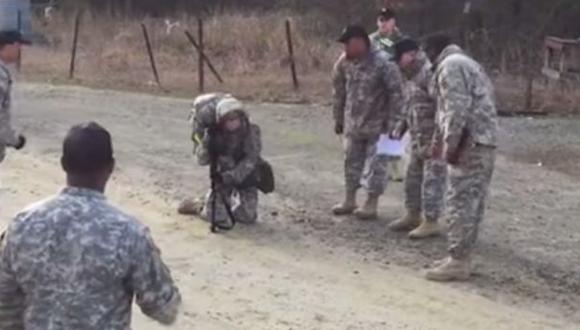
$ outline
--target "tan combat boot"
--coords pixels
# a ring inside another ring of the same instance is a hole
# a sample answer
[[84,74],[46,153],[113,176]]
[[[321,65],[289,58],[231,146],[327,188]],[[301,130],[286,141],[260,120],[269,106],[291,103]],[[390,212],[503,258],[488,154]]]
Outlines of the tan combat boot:
[[365,203],[362,208],[359,208],[354,211],[354,215],[360,220],[374,220],[378,218],[378,205],[379,195],[373,195],[369,194]]
[[348,215],[352,214],[356,209],[357,208],[356,201],[356,191],[347,191],[346,193],[344,202],[334,206],[332,209],[332,213],[337,216],[341,216]]
[[426,238],[435,237],[441,235],[443,231],[440,224],[435,220],[428,220],[424,219],[419,226],[409,233],[409,239],[422,239]]
[[468,280],[471,274],[471,264],[469,258],[463,259],[455,259],[449,256],[446,260],[435,267],[427,271],[426,276],[427,279],[433,281],[441,282],[460,281],[464,281]]
[[419,214],[408,213],[404,217],[393,222],[388,225],[389,229],[393,231],[409,231],[414,229],[418,227],[423,221],[422,216]]

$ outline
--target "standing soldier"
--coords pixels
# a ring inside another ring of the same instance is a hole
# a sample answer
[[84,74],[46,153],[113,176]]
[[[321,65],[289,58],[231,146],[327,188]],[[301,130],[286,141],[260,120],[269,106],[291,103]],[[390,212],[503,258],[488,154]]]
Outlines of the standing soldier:
[[477,238],[479,224],[483,220],[488,192],[494,168],[497,140],[497,114],[495,104],[493,85],[481,65],[469,57],[445,35],[435,35],[427,39],[425,50],[435,67],[432,93],[437,102],[438,120],[438,143],[432,153],[437,157],[444,157],[448,165],[447,217],[450,224],[448,236],[448,249],[450,256],[439,263],[438,266],[428,271],[426,275],[429,280],[444,281],[467,280],[471,273],[471,254]]
[[[344,202],[332,208],[334,215],[346,215],[354,213],[360,220],[375,219],[377,215],[378,200],[386,188],[387,157],[376,153],[376,146],[381,134],[388,134],[398,121],[402,120],[399,112],[402,108],[402,77],[396,65],[390,61],[384,52],[372,49],[370,39],[364,28],[359,26],[348,26],[338,41],[345,45],[345,51],[334,66],[333,77],[334,96],[333,107],[336,134],[345,134],[345,172],[346,194]],[[356,194],[362,183],[363,174],[368,196],[363,208],[356,208]]]
[[401,219],[394,222],[389,226],[391,230],[398,231],[412,230],[409,234],[410,238],[418,239],[441,235],[441,229],[438,221],[443,210],[443,203],[446,185],[446,165],[443,160],[431,158],[431,150],[435,130],[436,106],[428,91],[432,76],[432,70],[430,62],[414,40],[405,39],[396,44],[396,50],[395,61],[400,65],[405,80],[405,92],[407,120],[404,127],[394,134],[399,138],[402,133],[408,129],[411,137],[411,158],[405,181],[405,203],[407,214]]
[[[377,14],[377,22],[378,30],[370,35],[371,42],[374,49],[384,51],[391,60],[395,55],[395,44],[404,38],[397,26],[397,21],[396,12],[392,9],[388,8],[384,8]],[[402,181],[404,177],[403,160],[399,157],[390,156],[388,164],[388,178],[394,181]]]
[[7,66],[16,62],[20,53],[22,45],[27,45],[31,44],[28,40],[24,39],[20,32],[13,31],[0,32],[0,161],[4,160],[6,147],[12,147],[18,150],[25,146],[26,140],[24,136],[16,134],[11,125],[11,97],[12,81],[11,74]]
[[0,329],[130,329],[132,304],[134,299],[144,314],[164,324],[172,324],[176,319],[181,297],[161,256],[146,227],[137,220],[112,206],[105,200],[104,191],[115,166],[111,137],[105,129],[94,122],[82,125],[74,126],[67,135],[63,144],[62,166],[67,175],[67,187],[58,195],[30,206],[17,215],[9,227],[0,245]]
[[397,26],[396,17],[396,13],[391,8],[384,8],[377,14],[377,22],[378,30],[370,35],[371,42],[374,49],[384,51],[388,54],[389,58],[393,58],[395,55],[395,44],[404,38],[403,37]]

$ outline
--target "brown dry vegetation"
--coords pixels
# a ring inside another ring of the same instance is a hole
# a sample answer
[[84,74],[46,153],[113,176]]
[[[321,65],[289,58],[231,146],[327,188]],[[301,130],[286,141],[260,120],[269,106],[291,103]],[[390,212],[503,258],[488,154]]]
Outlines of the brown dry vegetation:
[[[283,11],[222,13],[205,18],[205,45],[207,53],[226,82],[221,86],[206,68],[206,91],[227,90],[245,99],[267,101],[327,103],[330,99],[330,73],[333,63],[340,52],[340,46],[334,42],[335,36],[329,26],[314,13],[298,15]],[[56,16],[51,22],[36,21],[36,30],[43,32],[49,42],[26,50],[23,60],[23,79],[55,83],[71,83],[103,88],[122,89],[151,92],[161,92],[154,82],[140,25],[141,21],[137,19],[108,18],[101,15],[85,14],[82,21],[75,80],[67,80],[72,40],[73,17]],[[167,34],[164,19],[145,19],[151,38],[163,86],[170,95],[192,97],[198,93],[197,82],[197,54],[184,35],[185,28],[197,36],[197,19],[185,17],[179,19],[181,26]],[[563,88],[535,83],[533,111],[577,112],[580,97],[573,87]],[[526,82],[522,79],[490,68],[490,72],[496,81],[500,106],[504,110],[522,110],[525,106]],[[284,22],[289,17],[293,23],[296,58],[301,86],[299,91],[293,91],[289,68],[289,59],[286,46]]]

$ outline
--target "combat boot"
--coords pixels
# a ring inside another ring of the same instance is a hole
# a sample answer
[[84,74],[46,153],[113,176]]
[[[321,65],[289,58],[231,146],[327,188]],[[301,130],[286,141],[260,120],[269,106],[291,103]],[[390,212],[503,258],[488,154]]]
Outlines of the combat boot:
[[409,239],[421,239],[439,236],[442,234],[442,229],[440,224],[435,220],[429,220],[423,219],[419,227],[415,228],[414,230],[409,233]]
[[420,213],[408,213],[403,217],[393,222],[388,226],[390,230],[395,231],[409,231],[414,229],[418,227],[423,221],[422,217]]
[[332,213],[337,216],[341,216],[348,215],[352,214],[356,209],[357,208],[356,201],[356,190],[354,191],[347,191],[346,193],[344,202],[334,206],[332,209]]
[[193,200],[195,199],[187,199],[183,201],[179,204],[178,210],[177,210],[179,214],[184,215],[200,215],[204,206],[204,201],[199,199]]
[[354,215],[360,220],[374,220],[378,218],[378,204],[379,196],[375,195],[369,194],[365,203],[362,208],[358,208],[354,211]]
[[444,262],[433,268],[427,271],[426,278],[431,281],[443,282],[458,281],[464,281],[468,280],[471,274],[471,263],[469,258],[463,259],[456,259],[449,256]]

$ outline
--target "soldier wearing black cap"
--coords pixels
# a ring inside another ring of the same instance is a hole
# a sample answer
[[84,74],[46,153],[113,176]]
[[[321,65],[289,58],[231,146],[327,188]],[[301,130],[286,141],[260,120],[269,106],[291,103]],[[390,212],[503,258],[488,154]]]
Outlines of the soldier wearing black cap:
[[[403,103],[401,86],[402,78],[396,65],[390,61],[385,52],[373,49],[367,31],[362,26],[348,26],[338,41],[344,44],[345,52],[340,57],[334,67],[333,74],[334,99],[333,106],[336,133],[345,135],[345,181],[346,195],[344,201],[334,207],[332,211],[336,215],[346,215],[354,213],[361,220],[377,218],[377,206],[379,197],[386,187],[388,157],[376,154],[376,145],[381,134],[389,133],[397,122],[402,120],[400,113]],[[363,184],[368,194],[367,200],[363,207],[356,208],[356,195],[364,178]]]
[[404,130],[408,129],[411,137],[410,160],[405,180],[405,208],[407,212],[405,216],[389,225],[390,229],[396,231],[409,231],[409,237],[413,239],[420,239],[440,235],[443,231],[438,222],[443,212],[443,202],[446,186],[446,165],[443,160],[431,157],[431,151],[433,144],[436,127],[436,107],[435,100],[429,95],[429,86],[433,75],[431,63],[424,52],[420,50],[417,42],[411,39],[404,39],[395,45],[395,60],[400,67],[405,81],[404,86],[407,118],[405,127],[401,127],[394,135],[400,136]]
[[[372,47],[375,49],[383,51],[392,59],[395,54],[395,47],[396,43],[402,40],[403,36],[397,27],[397,19],[396,12],[390,8],[383,8],[377,15],[377,22],[378,30],[369,36],[371,41]],[[404,174],[403,163],[400,157],[392,157],[389,162],[388,167],[389,167],[388,174],[389,179],[395,181],[402,181],[404,178]]]
[[377,14],[377,22],[378,30],[369,36],[372,44],[375,49],[379,49],[385,51],[390,57],[394,57],[395,48],[395,44],[401,40],[402,40],[403,36],[397,27],[396,16],[395,11],[389,8],[384,8]]
[[29,41],[23,37],[21,33],[17,31],[4,31],[0,33],[0,162],[5,157],[5,147],[12,147],[16,149],[20,149],[24,147],[26,140],[24,136],[16,134],[11,125],[11,112],[10,114],[12,80],[8,65],[12,64],[16,62],[20,53],[22,45],[30,45]]

